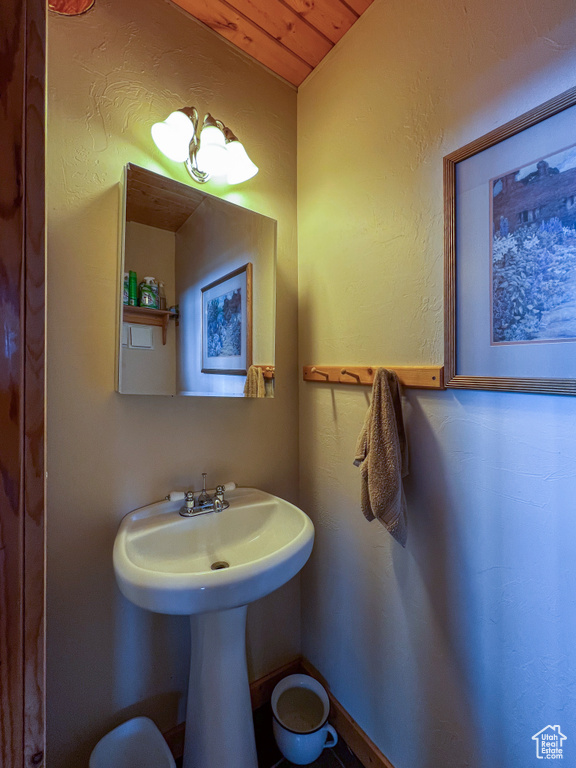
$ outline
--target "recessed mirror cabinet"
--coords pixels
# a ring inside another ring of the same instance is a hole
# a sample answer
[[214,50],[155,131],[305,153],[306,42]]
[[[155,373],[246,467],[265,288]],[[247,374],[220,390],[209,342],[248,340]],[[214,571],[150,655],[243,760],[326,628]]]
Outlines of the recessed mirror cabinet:
[[252,365],[262,368],[267,396],[274,396],[276,276],[276,222],[272,219],[129,163],[125,168],[122,207],[122,238],[119,273],[118,391],[125,394],[243,397],[248,368]]

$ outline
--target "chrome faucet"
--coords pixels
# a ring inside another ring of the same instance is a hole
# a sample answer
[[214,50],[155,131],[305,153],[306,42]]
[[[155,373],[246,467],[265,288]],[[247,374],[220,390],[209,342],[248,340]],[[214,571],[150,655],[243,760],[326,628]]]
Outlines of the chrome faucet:
[[185,496],[185,506],[180,509],[179,514],[185,517],[189,517],[212,512],[220,512],[229,507],[229,502],[224,499],[224,485],[218,485],[213,497],[206,491],[206,481],[207,473],[202,473],[203,479],[203,488],[196,500],[194,491],[188,491]]

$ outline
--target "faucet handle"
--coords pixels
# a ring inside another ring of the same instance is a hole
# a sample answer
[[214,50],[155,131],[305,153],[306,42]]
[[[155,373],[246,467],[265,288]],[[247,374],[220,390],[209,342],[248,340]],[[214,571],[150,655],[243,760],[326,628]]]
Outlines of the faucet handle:
[[187,511],[193,511],[195,506],[195,500],[194,491],[188,491],[185,495],[185,507]]
[[220,512],[226,509],[230,506],[229,502],[224,499],[225,489],[223,485],[217,485],[216,489],[214,501],[214,508],[216,512]]

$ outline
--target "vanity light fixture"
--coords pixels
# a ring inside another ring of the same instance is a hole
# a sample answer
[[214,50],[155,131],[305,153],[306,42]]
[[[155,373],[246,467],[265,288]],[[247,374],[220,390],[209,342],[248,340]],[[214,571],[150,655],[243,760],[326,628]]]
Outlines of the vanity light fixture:
[[185,107],[170,114],[165,121],[154,124],[151,129],[152,137],[156,145],[168,158],[177,162],[184,162],[192,178],[199,183],[204,183],[211,178],[223,178],[230,184],[238,184],[251,178],[258,172],[258,168],[250,159],[244,147],[231,130],[220,121],[206,113],[200,129],[198,110],[194,107]]

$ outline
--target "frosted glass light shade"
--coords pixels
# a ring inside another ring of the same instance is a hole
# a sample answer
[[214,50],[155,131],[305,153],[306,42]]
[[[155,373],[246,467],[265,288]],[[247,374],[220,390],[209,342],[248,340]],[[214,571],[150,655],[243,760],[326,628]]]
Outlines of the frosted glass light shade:
[[258,168],[250,159],[245,149],[231,130],[209,113],[205,114],[202,128],[198,127],[198,112],[196,107],[186,107],[171,113],[163,122],[155,123],[151,129],[152,137],[158,149],[167,157],[176,162],[184,162],[192,178],[199,183],[204,183],[213,176],[229,184],[238,184],[251,178],[258,172]]
[[203,128],[200,135],[200,147],[197,154],[197,162],[199,170],[207,173],[214,177],[225,176],[228,169],[228,155],[224,136],[221,130],[215,126],[208,125]]
[[184,162],[188,159],[190,143],[194,136],[194,127],[190,118],[181,111],[175,111],[168,116],[165,121],[153,125],[151,129],[152,137],[156,145],[164,155],[170,159],[177,162]]
[[259,169],[250,159],[242,143],[236,140],[228,143],[226,147],[228,155],[229,167],[227,175],[227,180],[229,184],[236,184],[248,180],[257,174]]

